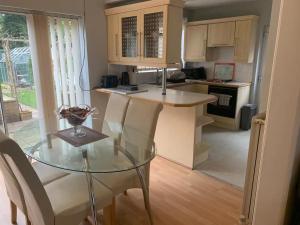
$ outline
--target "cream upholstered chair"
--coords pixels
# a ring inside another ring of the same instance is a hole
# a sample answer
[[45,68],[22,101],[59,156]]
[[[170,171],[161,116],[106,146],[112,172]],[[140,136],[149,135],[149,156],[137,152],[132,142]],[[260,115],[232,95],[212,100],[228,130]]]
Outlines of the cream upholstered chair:
[[[123,129],[121,136],[121,146],[125,148],[128,145],[135,144],[141,148],[147,149],[151,148],[154,138],[157,123],[159,114],[163,106],[159,103],[135,99],[131,99],[129,104],[125,118]],[[109,186],[115,195],[119,194],[129,189],[134,188],[141,188],[141,184],[138,176],[136,170],[131,170],[123,172],[111,174],[95,174],[94,177],[98,180],[104,183]],[[149,176],[150,164],[147,164],[145,168],[147,188],[149,188]],[[147,209],[147,202],[149,202],[149,195],[146,195],[143,191],[145,203]]]
[[[21,210],[25,215],[27,220],[27,224],[30,224],[27,214],[25,203],[22,191],[20,186],[14,176],[12,172],[7,164],[6,160],[0,155],[0,168],[5,179],[4,180],[6,188],[7,194],[10,200],[11,216],[11,223],[16,225],[17,221],[17,208]],[[42,164],[35,161],[32,165],[40,180],[43,185],[49,184],[50,182],[68,175],[68,174],[62,171]]]
[[[12,140],[0,132],[0,142],[1,168],[4,172],[4,176],[5,182],[15,189],[13,194],[17,194],[21,204],[23,204],[26,214],[33,225],[73,225],[78,224],[87,217],[90,211],[90,203],[88,195],[88,190],[86,177],[83,175],[68,175],[43,186],[32,166],[18,145]],[[94,185],[97,207],[99,208],[104,208],[104,214],[111,214],[112,193],[106,188],[96,181]],[[111,216],[106,216],[103,218],[107,218],[106,225],[111,223]]]
[[130,98],[124,95],[117,94],[115,93],[111,93],[110,96],[107,106],[104,118],[102,129],[102,133],[103,133],[111,137],[113,137],[119,140],[120,139],[120,135],[122,131],[124,121],[129,101]]

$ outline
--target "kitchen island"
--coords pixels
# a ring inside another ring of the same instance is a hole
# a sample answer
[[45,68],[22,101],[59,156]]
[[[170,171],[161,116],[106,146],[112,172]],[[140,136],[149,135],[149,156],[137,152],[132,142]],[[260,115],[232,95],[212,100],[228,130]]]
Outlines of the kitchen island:
[[[167,90],[167,95],[161,95],[161,88],[152,85],[142,86],[148,90],[146,91],[138,93],[128,94],[129,97],[149,101],[159,102],[163,104],[163,108],[159,116],[155,136],[155,141],[157,149],[157,154],[172,161],[192,169],[208,158],[208,147],[202,143],[202,127],[213,122],[213,119],[204,115],[203,108],[207,103],[213,102],[216,100],[216,96],[211,95],[168,89]],[[114,92],[107,89],[97,89],[98,92],[105,93]]]

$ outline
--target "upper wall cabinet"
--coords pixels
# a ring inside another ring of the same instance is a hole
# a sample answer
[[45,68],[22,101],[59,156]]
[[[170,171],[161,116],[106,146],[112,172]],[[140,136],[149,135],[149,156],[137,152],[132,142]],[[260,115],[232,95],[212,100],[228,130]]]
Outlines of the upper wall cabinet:
[[254,58],[255,46],[256,39],[257,33],[257,25],[258,17],[250,15],[251,16],[246,16],[227,18],[199,21],[189,22],[186,29],[185,48],[185,61],[192,62],[197,62],[206,61],[206,47],[231,47],[234,51],[234,61],[244,63],[252,63]]
[[208,26],[208,42],[207,46],[210,47],[230,46],[232,46],[234,45],[235,31],[235,22],[226,22],[222,23],[218,23],[210,24]]
[[198,62],[205,61],[206,59],[207,38],[207,31],[208,25],[187,25],[186,29],[185,42],[185,56],[184,54],[185,61],[192,62]]
[[237,62],[249,63],[253,62],[254,56],[255,47],[256,33],[257,23],[257,19],[251,19],[253,20],[248,19],[250,20],[244,20],[236,21],[235,41],[234,58]]
[[111,61],[118,61],[120,60],[119,47],[119,16],[117,15],[111,15],[107,17],[108,41],[108,60]]
[[108,55],[109,63],[113,64],[134,65],[161,67],[178,66],[180,62],[181,46],[182,18],[182,14],[183,2],[176,0],[155,0],[108,9],[105,11],[107,16],[108,48]]
[[119,41],[119,43],[120,61],[125,62],[131,62],[129,63],[139,62],[141,54],[140,42],[141,38],[140,24],[141,22],[140,15],[140,11],[131,11],[133,12],[124,13],[120,14],[118,24],[120,37],[118,41]]

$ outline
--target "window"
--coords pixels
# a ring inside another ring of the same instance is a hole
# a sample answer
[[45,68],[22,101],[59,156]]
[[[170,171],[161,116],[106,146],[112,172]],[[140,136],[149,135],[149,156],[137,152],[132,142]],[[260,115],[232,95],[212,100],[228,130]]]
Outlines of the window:
[[58,18],[50,17],[49,22],[51,45],[52,60],[56,95],[57,107],[64,105],[74,106],[79,105],[84,103],[84,97],[83,92],[80,86],[80,76],[82,69],[82,64],[80,46],[80,42],[79,21],[75,19]]

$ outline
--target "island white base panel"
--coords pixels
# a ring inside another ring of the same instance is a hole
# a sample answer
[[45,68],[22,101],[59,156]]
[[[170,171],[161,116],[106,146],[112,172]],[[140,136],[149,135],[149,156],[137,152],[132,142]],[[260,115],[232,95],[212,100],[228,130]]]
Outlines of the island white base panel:
[[155,141],[157,149],[157,154],[162,157],[174,162],[182,165],[191,169],[208,158],[208,147],[201,143],[202,139],[202,126],[197,123],[199,117],[203,116],[203,105],[200,105],[192,107],[176,107],[164,105],[159,117],[156,129],[155,137]]

